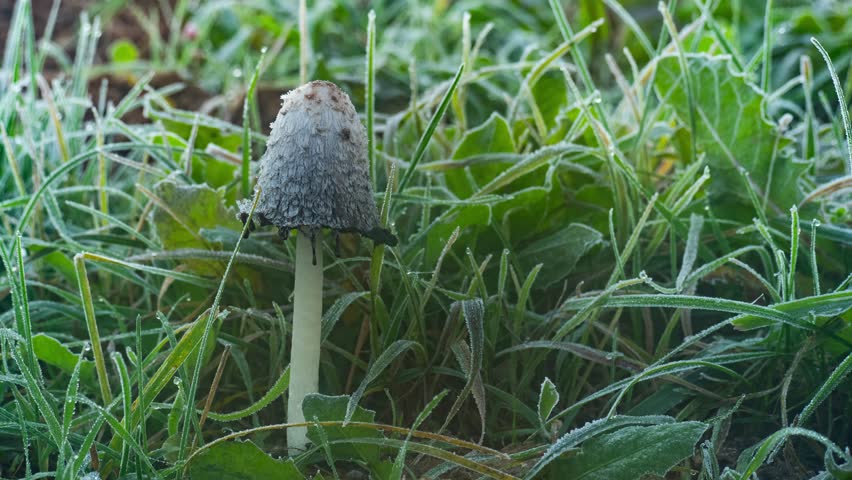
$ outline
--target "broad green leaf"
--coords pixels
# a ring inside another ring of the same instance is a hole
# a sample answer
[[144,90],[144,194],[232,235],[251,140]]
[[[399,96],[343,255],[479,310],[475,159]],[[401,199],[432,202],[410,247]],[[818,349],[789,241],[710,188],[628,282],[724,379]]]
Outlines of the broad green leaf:
[[[206,184],[214,188],[219,188],[231,184],[234,180],[238,166],[210,155],[200,153],[209,144],[214,144],[220,149],[227,152],[238,152],[241,144],[234,144],[234,140],[240,137],[236,135],[230,135],[221,139],[216,137],[222,132],[216,132],[211,127],[200,124],[198,128],[191,158],[192,165],[190,175],[195,184]],[[166,122],[167,125],[172,125],[177,134],[165,137],[159,136],[150,139],[151,143],[155,145],[168,145],[172,154],[172,159],[175,164],[183,164],[189,143],[187,139],[191,137],[192,121],[187,125]],[[227,199],[232,202],[236,199],[236,190],[230,190],[235,197]],[[219,143],[220,140],[225,140],[225,144]]]
[[467,158],[485,153],[511,153],[515,152],[515,146],[508,123],[502,116],[496,113],[492,113],[488,120],[479,126],[466,132],[453,154],[452,158],[458,160]]
[[301,474],[291,458],[284,461],[274,459],[264,452],[251,441],[243,442],[224,442],[217,444],[194,457],[189,465],[190,479],[195,480],[236,480],[243,479],[247,480],[264,478],[282,480],[304,480],[305,477]]
[[665,383],[656,388],[652,394],[645,398],[627,411],[627,414],[639,416],[644,415],[658,415],[667,413],[679,403],[690,397],[691,392],[681,387],[669,383]]
[[[203,184],[193,185],[179,184],[172,179],[167,179],[155,184],[155,194],[162,203],[153,211],[153,222],[165,250],[173,250],[191,248],[209,249],[209,245],[200,234],[202,229],[212,229],[220,226],[239,231],[241,226],[231,210],[224,205],[222,192]],[[186,261],[194,270],[206,275],[215,275],[220,273],[224,267],[223,262],[216,262],[197,260]]]
[[[210,156],[192,155],[192,180],[200,184],[207,184],[215,188],[227,187],[234,179],[237,166]],[[228,200],[234,201],[236,199],[229,196]]]
[[[60,368],[64,373],[71,374],[73,373],[78,360],[78,356],[74,354],[57,340],[45,334],[40,333],[34,336],[32,340],[34,353],[38,359],[50,365]],[[89,360],[82,360],[80,367],[80,377],[86,382],[91,381],[94,377],[94,363]]]
[[538,410],[539,418],[542,424],[545,425],[549,417],[559,400],[560,396],[556,387],[549,378],[545,377],[545,378],[541,385],[538,403]]
[[504,195],[506,199],[493,208],[493,216],[501,221],[502,230],[510,237],[513,244],[520,245],[540,239],[549,233],[564,227],[572,222],[583,223],[588,222],[577,222],[576,218],[566,206],[565,197],[566,193],[562,186],[564,178],[557,178],[557,167],[545,166],[515,181],[508,188],[516,189],[512,194]]
[[[785,136],[779,137],[778,129],[766,118],[763,103],[767,97],[747,77],[735,71],[729,57],[702,55],[687,56],[692,85],[696,122],[696,145],[705,152],[712,177],[710,188],[712,196],[716,202],[730,205],[734,202],[749,205],[750,201],[741,168],[747,172],[758,197],[768,196],[770,203],[780,211],[786,211],[790,205],[798,203],[803,196],[797,181],[809,165],[794,159],[786,148],[792,141]],[[676,54],[659,57],[656,66],[656,86],[665,103],[673,107],[682,120],[688,121],[690,108],[683,73]]]
[[558,476],[577,480],[634,480],[649,474],[663,476],[673,467],[693,454],[694,447],[708,427],[705,423],[692,421],[649,426],[636,426],[626,427],[615,432],[602,435],[585,442],[579,455],[565,460],[554,465]]
[[[323,426],[324,434],[330,443],[334,458],[349,459],[359,459],[370,465],[375,465],[379,463],[380,448],[376,445],[357,443],[332,443],[336,441],[344,441],[355,438],[372,438],[379,439],[384,437],[379,431],[365,427],[341,426],[328,427]],[[327,396],[319,394],[310,394],[305,397],[302,406],[306,421],[344,421],[350,396]],[[356,406],[349,420],[353,422],[366,422],[371,424],[374,420],[375,412]],[[308,438],[316,445],[321,445],[321,435],[315,426],[308,426]]]
[[657,426],[675,423],[674,418],[666,416],[649,416],[639,417],[617,416],[595,420],[571,431],[559,438],[525,474],[524,479],[529,480],[535,478],[540,471],[567,453],[571,452],[576,453],[579,445],[605,433],[631,426],[646,425]]
[[[460,161],[484,154],[507,153],[515,153],[515,147],[511,132],[507,121],[497,113],[493,113],[485,123],[467,132],[464,136],[451,157]],[[464,169],[452,169],[445,174],[448,188],[459,198],[468,198],[481,187],[495,178],[506,169],[510,162],[504,161],[474,163]]]
[[[64,277],[66,281],[72,282],[76,282],[76,273],[73,262],[69,256],[62,252],[57,250],[49,253],[43,256],[42,260],[56,270]],[[39,246],[29,246],[27,248],[34,252],[39,252],[43,248]]]
[[520,252],[518,257],[527,271],[537,264],[544,264],[538,278],[542,286],[547,287],[562,280],[571,272],[579,260],[594,247],[602,243],[603,237],[601,233],[583,224],[573,223],[558,231],[535,241]]
[[538,110],[545,125],[548,129],[552,129],[555,125],[561,110],[563,106],[568,104],[568,95],[566,83],[563,74],[557,70],[546,72],[540,77],[532,88],[532,93]]
[[456,228],[460,228],[462,233],[461,241],[457,243],[462,247],[472,247],[475,242],[476,234],[490,225],[492,220],[492,208],[487,205],[467,205],[453,208],[439,220],[432,224],[430,231],[426,237],[427,249],[426,264],[434,264],[446,243]]

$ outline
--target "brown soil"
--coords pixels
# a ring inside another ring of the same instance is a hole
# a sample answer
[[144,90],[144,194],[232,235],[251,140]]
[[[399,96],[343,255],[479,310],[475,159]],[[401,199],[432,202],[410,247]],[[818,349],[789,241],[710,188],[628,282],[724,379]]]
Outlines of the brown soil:
[[[84,10],[89,2],[85,0],[64,0],[61,4],[60,11],[55,25],[53,39],[63,45],[69,41],[73,42],[80,13]],[[36,38],[42,38],[54,0],[32,0],[33,20],[36,32]],[[6,36],[10,29],[13,13],[15,8],[16,0],[0,0],[0,50],[5,49]]]
[[[175,0],[136,0],[128,2],[117,11],[103,17],[101,23],[102,35],[99,40],[95,60],[96,65],[109,62],[111,45],[118,40],[127,40],[136,46],[142,59],[150,56],[149,37],[140,18],[158,19],[160,33],[165,39],[168,35],[167,21],[171,16]],[[74,55],[81,15],[85,10],[94,7],[95,3],[89,0],[62,0],[51,39],[56,44],[72,59]],[[174,72],[156,72],[150,84],[153,89],[176,83],[182,83],[187,87],[168,98],[174,107],[190,111],[199,111],[213,95],[196,86],[191,79],[185,78]],[[103,82],[107,83],[107,100],[116,104],[128,93],[138,79],[131,75],[106,74],[91,77],[88,82],[90,95],[97,99]],[[32,0],[32,13],[37,39],[42,39],[54,0]],[[11,26],[16,0],[0,0],[0,56],[3,52],[7,40],[6,35]],[[42,72],[48,79],[61,74],[56,64],[48,60]],[[130,123],[145,122],[140,109],[127,113],[124,120]],[[240,109],[226,105],[225,118],[232,120],[234,116],[241,121],[242,109],[239,101]],[[265,108],[270,98],[260,97],[262,119],[269,115]],[[267,92],[258,91],[260,96]]]

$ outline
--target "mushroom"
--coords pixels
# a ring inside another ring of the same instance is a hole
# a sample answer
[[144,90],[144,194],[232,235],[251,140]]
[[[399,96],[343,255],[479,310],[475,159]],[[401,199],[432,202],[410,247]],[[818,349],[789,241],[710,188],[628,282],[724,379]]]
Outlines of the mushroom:
[[[247,233],[258,225],[275,225],[282,240],[286,240],[293,229],[298,231],[295,259],[295,277],[288,413],[287,423],[305,422],[301,404],[305,396],[318,390],[321,331],[323,264],[321,244],[323,228],[334,230],[336,238],[341,232],[356,232],[371,238],[375,242],[393,246],[398,241],[389,231],[381,227],[369,173],[366,133],[347,94],[330,81],[313,81],[283,95],[281,109],[272,125],[266,151],[261,160],[258,182],[261,192],[253,218],[249,219],[251,200],[238,201],[240,221],[250,223]],[[288,448],[292,454],[303,451],[308,443],[306,427],[292,427],[287,430]]]

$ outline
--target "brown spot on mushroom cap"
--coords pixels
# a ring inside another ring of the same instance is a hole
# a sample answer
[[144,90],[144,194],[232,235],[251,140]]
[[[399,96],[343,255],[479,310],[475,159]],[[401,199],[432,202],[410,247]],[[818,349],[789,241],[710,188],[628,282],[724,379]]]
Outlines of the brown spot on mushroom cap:
[[[314,81],[293,90],[282,96],[282,108],[273,124],[265,153],[262,158],[258,184],[263,191],[254,215],[260,224],[272,224],[283,230],[300,229],[309,234],[323,228],[328,228],[341,232],[358,232],[378,242],[395,245],[397,240],[388,230],[381,228],[369,173],[366,132],[347,94],[330,81]],[[251,201],[243,200],[238,203],[241,214],[246,216],[251,206]]]

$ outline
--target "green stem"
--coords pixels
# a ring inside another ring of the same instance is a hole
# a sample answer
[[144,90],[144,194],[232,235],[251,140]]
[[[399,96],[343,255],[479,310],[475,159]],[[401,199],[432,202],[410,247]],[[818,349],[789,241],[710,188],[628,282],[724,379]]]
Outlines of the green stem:
[[84,254],[77,254],[74,258],[74,262],[88,331],[94,356],[97,377],[99,384],[104,405],[108,405],[112,402],[112,398],[107,375],[105,364],[93,303],[91,288],[88,280],[86,266],[85,268]]

